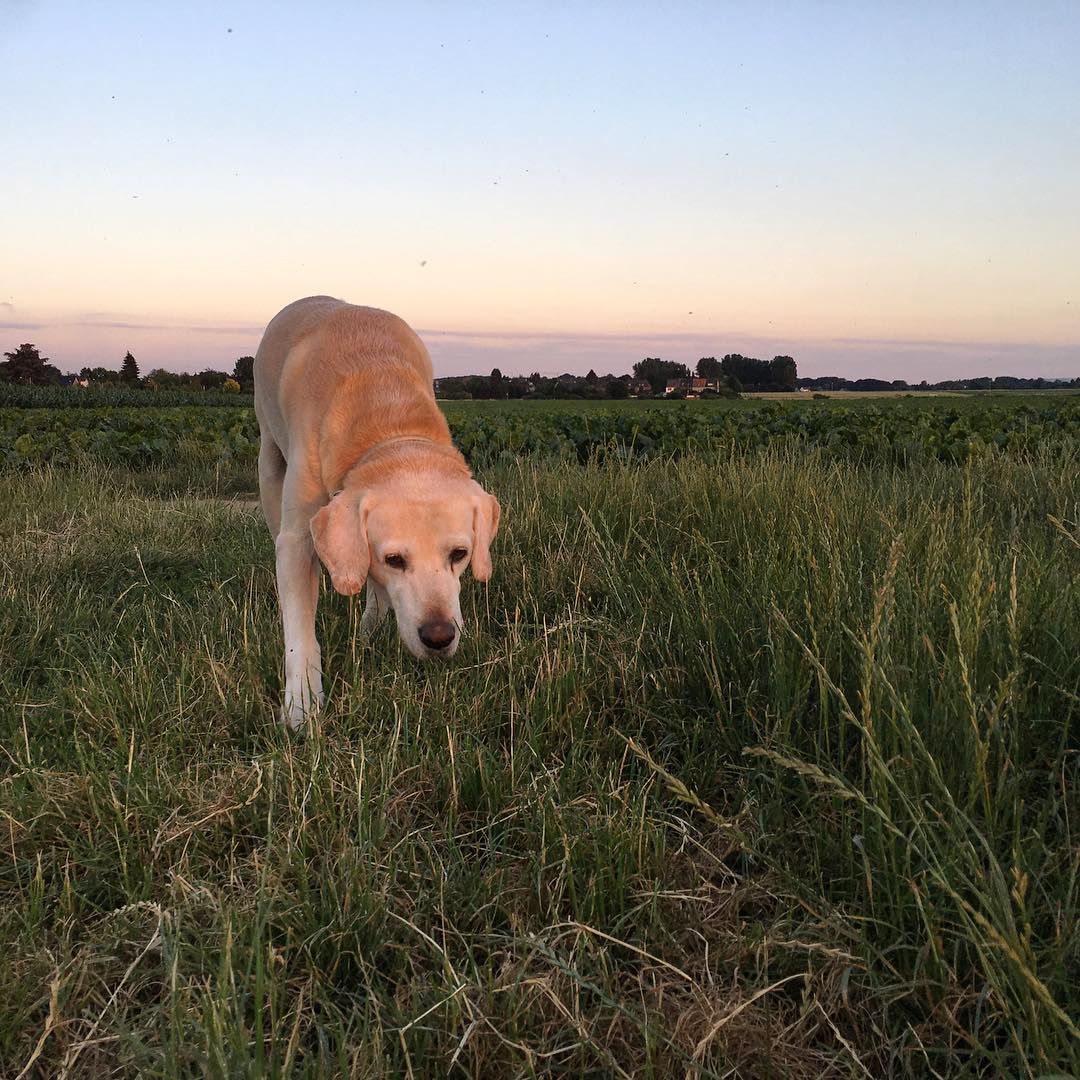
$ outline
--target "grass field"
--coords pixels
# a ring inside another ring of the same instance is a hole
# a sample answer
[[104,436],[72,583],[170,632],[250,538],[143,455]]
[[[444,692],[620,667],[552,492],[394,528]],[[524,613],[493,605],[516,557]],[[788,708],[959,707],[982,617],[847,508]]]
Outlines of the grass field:
[[325,592],[319,618],[330,703],[304,739],[274,725],[281,658],[269,536],[246,500],[255,488],[251,464],[186,461],[140,470],[93,465],[0,472],[0,732],[2,736],[0,904],[0,1075],[87,1077],[588,1076],[1062,1076],[1080,1072],[1080,798],[1080,446],[1069,440],[970,462],[869,466],[790,446],[586,465],[544,459],[503,464],[482,474],[505,508],[492,583],[463,590],[469,636],[451,665],[418,666],[387,628],[368,646],[358,639],[359,605]]

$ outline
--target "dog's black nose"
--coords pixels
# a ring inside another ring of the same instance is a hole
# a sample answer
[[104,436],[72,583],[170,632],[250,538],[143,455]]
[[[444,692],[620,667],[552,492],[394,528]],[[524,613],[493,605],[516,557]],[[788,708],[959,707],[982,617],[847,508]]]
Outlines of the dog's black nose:
[[430,649],[439,650],[446,648],[453,642],[456,636],[456,629],[453,623],[437,621],[427,623],[419,627],[419,637],[422,643]]

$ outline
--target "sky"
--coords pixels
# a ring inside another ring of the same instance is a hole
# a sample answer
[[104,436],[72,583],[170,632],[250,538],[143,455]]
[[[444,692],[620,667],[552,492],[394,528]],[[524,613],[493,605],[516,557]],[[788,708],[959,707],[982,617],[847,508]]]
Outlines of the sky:
[[143,369],[229,369],[236,356],[253,353],[272,314],[299,296],[324,293],[395,311],[422,334],[438,374],[625,371],[645,355],[691,363],[708,354],[794,355],[801,374],[933,379],[990,374],[1077,377],[1080,360],[1080,3],[917,2],[651,3],[583,1],[550,3],[145,3],[0,0],[0,349],[31,340],[63,370],[118,363],[129,348]]

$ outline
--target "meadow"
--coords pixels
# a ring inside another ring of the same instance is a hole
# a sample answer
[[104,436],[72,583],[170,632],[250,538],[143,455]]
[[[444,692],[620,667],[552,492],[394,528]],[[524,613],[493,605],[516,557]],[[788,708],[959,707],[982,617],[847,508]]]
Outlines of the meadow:
[[1080,738],[1080,398],[771,403],[448,403],[453,430],[504,510],[491,584],[462,590],[468,636],[451,664],[419,666],[387,627],[369,644],[359,638],[360,605],[324,590],[319,617],[329,701],[303,738],[275,725],[281,649],[270,538],[254,507],[253,431],[245,409],[0,408],[0,835],[0,1075],[45,1077],[636,1076],[668,1077],[1061,1076],[1080,1073]]

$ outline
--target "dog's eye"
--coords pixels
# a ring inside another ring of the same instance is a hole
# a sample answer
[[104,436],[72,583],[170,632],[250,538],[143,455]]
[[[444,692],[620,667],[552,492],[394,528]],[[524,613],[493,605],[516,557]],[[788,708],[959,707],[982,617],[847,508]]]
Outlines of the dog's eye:
[[451,551],[450,556],[450,561],[451,565],[455,565],[465,559],[468,553],[466,549],[458,548]]
[[385,563],[392,568],[403,571],[406,569],[407,565],[405,558],[397,554],[393,554],[385,556]]

